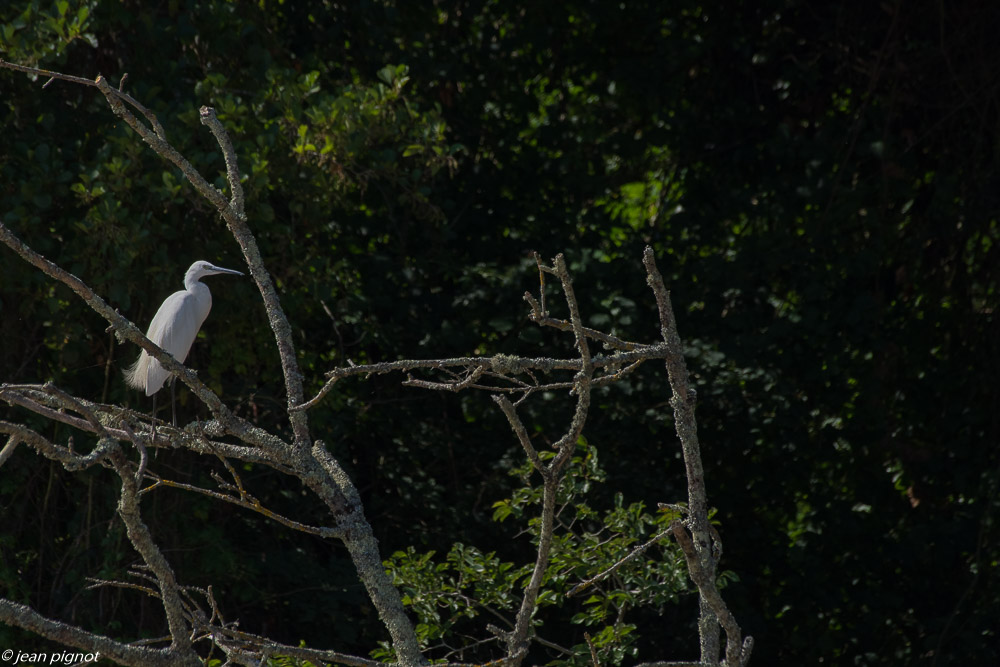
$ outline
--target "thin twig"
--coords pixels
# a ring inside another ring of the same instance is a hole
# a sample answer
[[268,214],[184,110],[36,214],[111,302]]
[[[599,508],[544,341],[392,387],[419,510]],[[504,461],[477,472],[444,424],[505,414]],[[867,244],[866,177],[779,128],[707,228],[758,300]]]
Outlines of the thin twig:
[[591,586],[602,581],[612,574],[624,565],[633,560],[643,553],[651,546],[660,540],[671,532],[670,528],[662,531],[646,542],[634,548],[631,552],[608,568],[593,577],[578,584],[571,589],[566,593],[566,597],[571,597]]
[[[587,338],[583,331],[582,320],[569,273],[563,255],[559,253],[554,260],[554,272],[560,279],[574,329],[576,347],[580,354],[580,369],[574,377],[575,386],[574,390],[577,394],[577,402],[570,425],[567,431],[554,445],[559,452],[548,467],[557,474],[570,459],[585,425],[590,405],[593,373],[596,367],[590,353]],[[631,354],[626,352],[620,355]]]
[[591,657],[593,667],[600,667],[597,655],[596,649],[593,643],[589,632],[584,632],[584,638],[589,649]]
[[169,487],[198,493],[225,502],[254,511],[294,530],[327,538],[335,538],[343,536],[341,532],[332,528],[312,526],[300,523],[271,511],[265,507],[255,498],[242,491],[242,497],[236,497],[201,487],[158,477],[154,477],[154,482],[140,491],[142,495],[161,487]]
[[533,256],[536,262],[539,273],[539,293],[540,305],[537,310],[542,317],[548,316],[548,311],[546,307],[545,278],[545,273],[540,254],[537,252],[532,252]]
[[501,408],[508,420],[513,431],[517,437],[532,464],[538,472],[544,472],[545,466],[541,461],[519,416],[517,415],[515,407],[505,396],[495,394],[492,398]]

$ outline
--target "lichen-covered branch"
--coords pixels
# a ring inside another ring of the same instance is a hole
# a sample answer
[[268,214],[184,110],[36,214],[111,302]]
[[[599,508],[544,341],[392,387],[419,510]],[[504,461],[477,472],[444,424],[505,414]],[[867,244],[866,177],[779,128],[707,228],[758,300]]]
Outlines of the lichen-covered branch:
[[182,654],[172,648],[164,649],[157,649],[133,645],[113,640],[105,636],[92,633],[70,624],[48,618],[29,607],[0,597],[0,622],[29,631],[65,646],[70,646],[89,652],[99,652],[102,657],[111,659],[120,664],[138,667],[196,667],[203,664],[196,656]]
[[709,523],[707,495],[694,411],[696,399],[695,391],[688,383],[688,373],[669,295],[657,266],[652,248],[646,247],[643,260],[647,273],[647,281],[654,294],[660,316],[661,334],[667,347],[666,364],[672,395],[670,402],[674,412],[675,429],[681,444],[687,475],[689,503],[686,527],[678,521],[670,526],[686,557],[690,576],[698,588],[701,612],[699,622],[702,663],[715,665],[719,659],[719,624],[725,629],[727,636],[725,664],[729,667],[741,667],[749,657],[752,641],[749,637],[745,650],[741,643],[740,629],[719,593],[715,580],[717,562],[712,547],[712,529]]
[[574,378],[574,392],[577,396],[577,403],[567,431],[554,445],[558,453],[548,465],[543,464],[534,449],[513,405],[503,396],[496,397],[496,401],[507,416],[513,430],[543,481],[543,496],[536,558],[531,577],[523,592],[522,602],[516,617],[515,628],[506,636],[508,664],[518,665],[526,658],[539,592],[548,566],[555,530],[556,495],[566,467],[585,425],[590,404],[594,367],[571,279],[562,254],[554,259],[554,269],[549,270],[539,262],[540,275],[550,271],[560,279],[571,317],[576,347],[580,355],[580,368]]
[[503,395],[495,395],[491,398],[497,403],[508,419],[510,425],[514,433],[535,469],[541,471],[544,467],[535,448],[530,442],[530,438],[520,418],[517,414],[515,406]]
[[158,585],[171,636],[171,648],[182,654],[197,657],[190,644],[189,628],[184,618],[184,608],[175,574],[162,552],[156,545],[148,528],[141,518],[137,485],[133,477],[124,466],[124,456],[113,457],[115,469],[121,480],[121,488],[118,511],[126,527],[126,533],[133,546],[155,575]]
[[[292,411],[306,410],[319,404],[340,380],[350,377],[377,375],[395,372],[408,372],[418,370],[443,370],[451,368],[461,368],[467,373],[475,373],[478,368],[488,372],[484,376],[501,377],[511,381],[510,375],[535,371],[547,373],[558,371],[581,371],[585,363],[580,359],[559,359],[547,357],[526,357],[506,355],[496,355],[491,357],[463,357],[439,359],[411,359],[362,365],[352,365],[335,369],[326,373],[327,381],[315,397],[296,407]],[[640,346],[633,350],[605,355],[594,355],[590,362],[594,370],[603,370],[608,374],[591,379],[595,386],[612,383],[633,370],[640,364],[648,360],[665,358],[666,346],[661,343]],[[542,390],[573,388],[573,382],[534,384],[521,383],[510,386],[488,386],[477,382],[454,388],[462,382],[428,384],[411,378],[405,383],[413,386],[454,391],[465,388],[512,394],[523,393],[529,394]]]
[[235,151],[228,135],[212,108],[202,107],[200,113],[201,122],[213,133],[223,152],[232,197],[228,205],[219,209],[231,232],[239,244],[249,267],[251,276],[257,285],[263,300],[269,323],[274,335],[282,366],[288,404],[288,413],[296,445],[302,448],[310,447],[307,415],[303,412],[292,409],[304,402],[302,377],[295,354],[292,331],[269,273],[266,269],[256,240],[247,223],[247,217],[244,210],[244,199]]
[[556,504],[555,500],[559,479],[557,475],[546,475],[544,479],[540,530],[535,563],[531,577],[525,589],[517,616],[514,630],[507,636],[507,654],[511,665],[519,665],[527,655],[529,644],[529,634],[537,604],[538,595],[548,563],[553,539],[554,523]]

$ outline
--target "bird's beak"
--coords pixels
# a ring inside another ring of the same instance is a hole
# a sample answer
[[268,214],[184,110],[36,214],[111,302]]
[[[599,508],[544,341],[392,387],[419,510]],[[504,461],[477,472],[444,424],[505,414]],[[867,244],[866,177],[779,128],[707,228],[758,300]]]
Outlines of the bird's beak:
[[216,265],[212,265],[207,269],[213,274],[229,274],[242,276],[244,275],[242,272],[238,271],[215,266]]

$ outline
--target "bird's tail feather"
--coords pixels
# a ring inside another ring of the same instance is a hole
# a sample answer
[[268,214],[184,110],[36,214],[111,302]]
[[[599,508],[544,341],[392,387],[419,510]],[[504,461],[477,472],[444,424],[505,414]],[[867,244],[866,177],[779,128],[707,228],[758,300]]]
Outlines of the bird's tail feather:
[[152,395],[161,389],[166,380],[170,378],[170,373],[163,368],[159,361],[149,355],[146,351],[142,351],[135,363],[124,372],[126,382],[130,386],[137,389],[144,390],[147,396]]
[[133,388],[142,390],[146,389],[147,372],[150,363],[153,359],[143,350],[136,362],[129,367],[124,372],[125,380],[128,385]]

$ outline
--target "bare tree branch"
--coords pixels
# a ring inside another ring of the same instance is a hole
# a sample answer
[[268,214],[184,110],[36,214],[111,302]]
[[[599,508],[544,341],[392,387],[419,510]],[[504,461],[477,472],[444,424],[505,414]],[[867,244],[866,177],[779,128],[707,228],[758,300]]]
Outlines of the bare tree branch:
[[91,633],[72,625],[45,617],[27,606],[0,598],[0,622],[29,631],[56,642],[90,652],[99,652],[102,657],[109,658],[123,665],[133,665],[137,667],[173,667],[186,666],[197,667],[203,663],[195,656],[183,654],[173,648],[163,649],[150,649],[115,641],[105,636]]
[[495,395],[491,398],[496,402],[507,417],[512,429],[536,470],[543,471],[544,465],[539,458],[538,454],[531,442],[527,432],[520,418],[517,414],[514,406],[505,396],[499,395]]
[[112,455],[112,461],[121,480],[121,489],[118,511],[126,527],[126,533],[133,546],[153,572],[156,578],[172,639],[171,648],[183,655],[198,658],[191,647],[187,623],[184,619],[184,610],[176,577],[171,567],[161,551],[156,545],[148,528],[142,520],[139,505],[138,489],[134,479],[125,466],[124,456],[117,452]]
[[651,546],[666,536],[672,531],[669,527],[667,530],[662,531],[646,542],[634,548],[631,552],[608,568],[594,576],[576,585],[566,593],[566,597],[571,597],[583,591],[591,586],[604,580],[615,572],[621,567],[641,555]]
[[[162,447],[173,447],[180,446],[205,454],[220,454],[248,462],[265,464],[287,473],[288,469],[257,448],[206,440],[202,437],[169,426],[157,419],[155,434],[148,426],[149,417],[121,407],[92,403],[73,396],[73,400],[98,414],[107,435],[119,441],[137,443],[136,434],[130,431],[133,426],[138,428],[146,444]],[[62,412],[69,406],[59,403],[43,404],[45,397],[51,394],[45,390],[45,385],[15,385],[5,384],[0,386],[0,400],[26,408],[49,419],[66,424],[85,432],[97,434],[98,430],[90,421]],[[39,453],[66,464],[71,463],[70,459],[58,454],[54,445]],[[248,440],[266,440],[273,448],[274,444],[270,436],[261,439],[262,432],[258,428]],[[212,427],[212,422],[200,422],[202,434]],[[72,465],[90,465],[94,464],[72,459]],[[224,435],[226,429],[218,429],[215,435]],[[114,428],[113,423],[123,424],[122,428]]]
[[[687,474],[689,503],[686,525],[691,534],[690,538],[679,520],[670,526],[685,555],[690,575],[699,590],[701,613],[699,624],[702,663],[716,664],[719,658],[719,623],[726,630],[727,638],[725,664],[729,667],[738,667],[744,663],[740,629],[718,591],[715,580],[716,558],[712,550],[712,532],[708,516],[708,504],[694,410],[696,399],[695,389],[688,384],[688,373],[669,295],[657,266],[652,248],[646,247],[643,259],[647,272],[647,281],[654,293],[660,317],[662,337],[667,346],[666,366],[672,391],[671,403],[674,413],[675,428],[681,444]],[[745,652],[748,661],[752,638]]]
[[212,132],[223,151],[232,198],[228,206],[219,209],[240,246],[263,299],[270,326],[273,332],[281,361],[288,400],[288,414],[295,438],[295,444],[301,448],[309,448],[311,441],[306,413],[292,409],[304,401],[302,378],[296,358],[291,327],[285,314],[276,290],[266,269],[255,238],[247,224],[247,217],[244,210],[244,200],[235,151],[229,137],[212,108],[202,107],[200,113],[201,122]]
[[161,487],[175,488],[201,494],[212,498],[254,511],[289,528],[302,532],[328,538],[339,538],[343,536],[335,529],[317,526],[311,526],[289,519],[266,508],[255,498],[246,494],[236,497],[223,493],[206,489],[193,485],[152,476],[153,484],[142,489],[140,493],[144,494],[155,490]]
[[[559,359],[544,357],[515,357],[508,355],[496,355],[492,357],[464,357],[440,359],[411,359],[362,365],[353,365],[337,368],[326,373],[327,382],[312,399],[291,409],[293,411],[306,410],[316,406],[333,388],[342,379],[354,376],[366,376],[398,372],[406,372],[422,369],[464,368],[468,373],[480,368],[491,370],[499,376],[534,371],[548,372],[561,371],[580,371],[585,365],[580,359]],[[633,350],[606,355],[596,355],[590,360],[594,369],[617,369],[624,365],[636,365],[648,360],[665,358],[666,346],[662,344],[640,346]],[[500,388],[472,384],[467,387],[514,393],[522,391],[521,387]],[[555,384],[524,388],[532,390],[573,387],[572,383]],[[422,386],[413,381],[409,381],[412,386]],[[626,372],[620,371],[618,377],[622,377]]]
[[[522,297],[531,307],[530,319],[537,324],[557,329],[563,331],[573,331],[573,326],[572,322],[551,317],[544,311],[544,306],[527,291]],[[631,351],[650,346],[628,341],[626,341],[616,336],[583,326],[583,331],[588,338],[604,343],[607,348],[626,351]]]
[[[512,428],[543,478],[543,496],[536,561],[528,584],[525,589],[514,629],[507,637],[508,655],[513,665],[520,664],[526,656],[529,646],[528,639],[537,605],[538,594],[548,565],[554,534],[554,523],[556,507],[556,494],[565,469],[583,429],[587,417],[591,394],[591,380],[594,370],[586,335],[584,334],[578,305],[564,258],[561,254],[555,257],[553,273],[559,277],[570,312],[574,330],[576,347],[580,354],[580,368],[574,379],[574,391],[577,395],[577,402],[569,429],[555,445],[558,453],[548,465],[542,465],[537,455],[531,456],[533,449],[528,441],[526,432],[509,402],[497,400],[512,424]],[[540,276],[548,270],[539,261]]]

